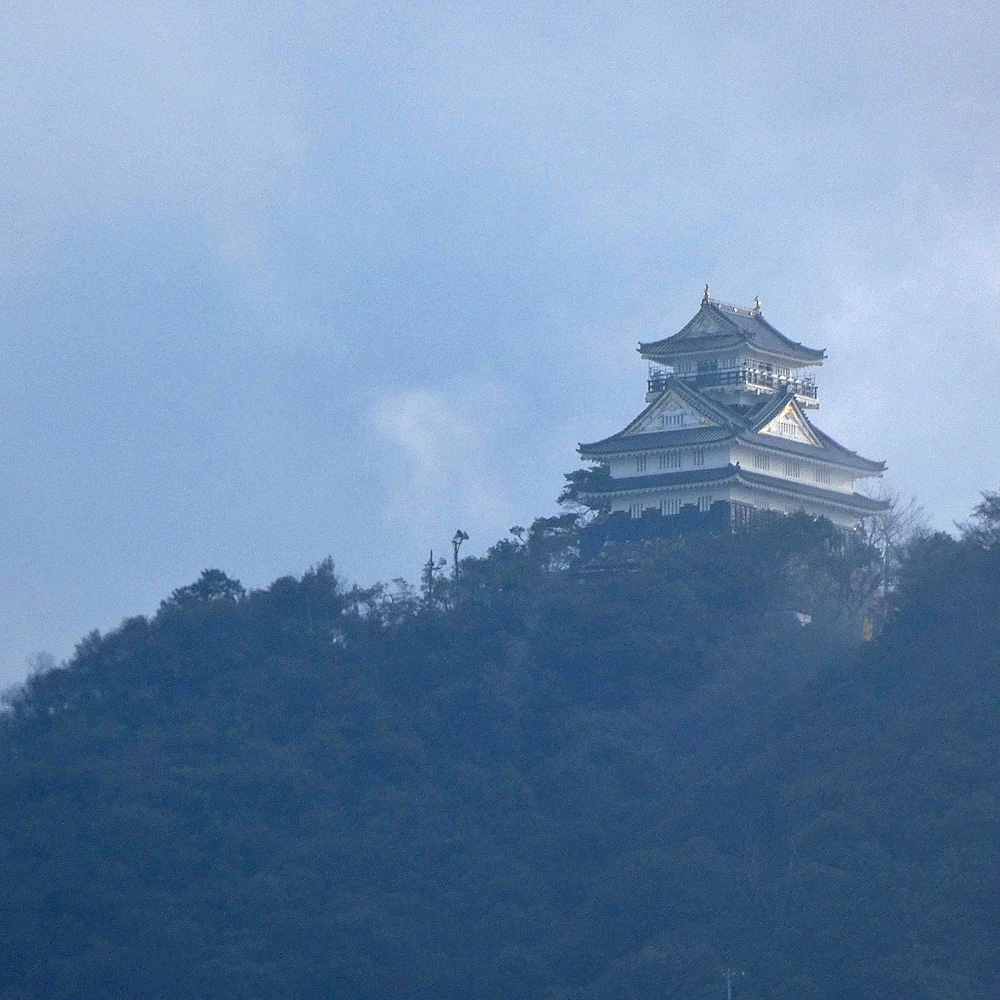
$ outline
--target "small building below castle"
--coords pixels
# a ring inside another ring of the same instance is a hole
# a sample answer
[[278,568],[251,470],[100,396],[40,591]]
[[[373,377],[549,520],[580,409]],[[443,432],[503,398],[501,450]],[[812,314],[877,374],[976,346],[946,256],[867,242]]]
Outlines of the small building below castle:
[[808,416],[820,406],[812,370],[821,365],[826,353],[790,340],[764,319],[759,300],[749,310],[714,300],[706,287],[698,312],[676,335],[639,345],[640,356],[650,363],[644,409],[626,427],[609,437],[579,446],[580,456],[608,474],[589,476],[578,492],[585,502],[640,519],[646,514],[675,515],[688,508],[707,511],[724,502],[735,520],[745,520],[755,510],[822,515],[840,527],[853,528],[864,518],[884,510],[888,504],[855,491],[857,480],[882,476],[886,464],[860,456],[821,431]]

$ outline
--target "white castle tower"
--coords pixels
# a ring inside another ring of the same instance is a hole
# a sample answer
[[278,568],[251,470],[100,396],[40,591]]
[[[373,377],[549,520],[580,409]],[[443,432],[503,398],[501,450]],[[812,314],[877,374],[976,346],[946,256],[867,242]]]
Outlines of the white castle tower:
[[638,346],[641,357],[650,362],[646,407],[626,428],[603,440],[578,446],[581,457],[606,469],[608,476],[591,476],[578,490],[583,500],[640,518],[649,511],[670,516],[692,507],[705,512],[724,502],[734,520],[745,520],[754,509],[822,515],[843,528],[854,528],[863,517],[885,509],[886,503],[854,492],[855,480],[881,475],[886,466],[846,449],[816,427],[805,414],[819,405],[815,381],[802,370],[821,365],[826,353],[790,340],[763,319],[759,300],[748,310],[711,299],[707,286],[698,312],[676,335]]

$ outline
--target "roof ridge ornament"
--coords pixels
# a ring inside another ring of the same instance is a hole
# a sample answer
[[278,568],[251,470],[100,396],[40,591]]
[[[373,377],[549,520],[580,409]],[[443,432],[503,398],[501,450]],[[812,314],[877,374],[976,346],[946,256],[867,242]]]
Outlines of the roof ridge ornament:
[[754,299],[754,303],[753,307],[751,311],[752,315],[759,316],[761,315],[762,309],[760,300],[759,296],[755,295]]
[[709,293],[709,286],[706,282],[702,299],[702,304],[707,304],[711,301]]

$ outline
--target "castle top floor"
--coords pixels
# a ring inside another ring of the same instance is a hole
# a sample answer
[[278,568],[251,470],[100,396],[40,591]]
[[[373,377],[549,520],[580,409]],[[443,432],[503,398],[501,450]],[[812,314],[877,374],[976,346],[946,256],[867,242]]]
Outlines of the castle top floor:
[[649,394],[661,391],[661,383],[671,373],[731,405],[752,405],[762,397],[791,390],[801,406],[812,408],[819,406],[815,382],[811,376],[798,375],[798,369],[822,365],[825,350],[811,348],[789,339],[764,319],[759,300],[747,309],[712,300],[706,285],[699,312],[677,333],[663,340],[639,344],[640,356],[651,362]]

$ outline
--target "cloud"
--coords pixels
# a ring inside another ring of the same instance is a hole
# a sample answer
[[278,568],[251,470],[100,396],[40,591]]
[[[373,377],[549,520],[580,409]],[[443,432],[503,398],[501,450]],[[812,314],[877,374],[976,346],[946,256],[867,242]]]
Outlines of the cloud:
[[264,291],[278,285],[276,244],[271,231],[274,209],[295,200],[302,161],[319,123],[310,119],[308,95],[283,68],[281,53],[271,49],[263,23],[183,0],[169,5],[111,2],[89,4],[44,0],[6,7],[0,53],[0,122],[5,138],[0,160],[6,182],[0,196],[0,260],[12,284],[34,270],[72,265],[76,256],[92,251],[104,227],[119,231],[137,227],[155,242],[169,231],[189,244],[202,242],[218,280],[230,282],[237,294],[257,305]]
[[821,338],[831,351],[822,425],[860,452],[889,460],[889,481],[906,495],[916,494],[938,528],[964,518],[981,490],[995,488],[995,444],[982,430],[984,417],[1000,412],[1000,390],[993,375],[997,360],[996,316],[1000,315],[1000,241],[996,224],[997,207],[984,194],[972,198],[967,187],[960,198],[928,177],[908,180],[882,214],[877,230],[844,218],[841,236],[830,240],[829,270],[839,297],[829,305]]
[[476,532],[489,532],[512,516],[513,507],[502,471],[494,462],[497,440],[510,425],[510,407],[501,388],[497,384],[478,385],[472,396],[437,389],[413,388],[380,400],[370,418],[382,446],[377,457],[388,469],[389,499],[384,512],[391,521],[407,521],[417,538],[438,538],[449,523]]

